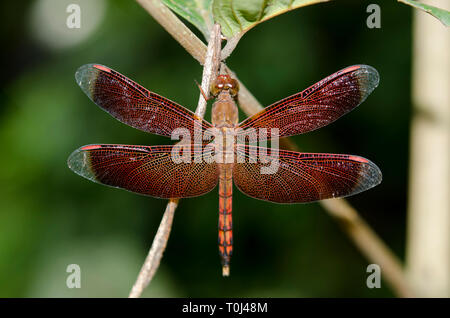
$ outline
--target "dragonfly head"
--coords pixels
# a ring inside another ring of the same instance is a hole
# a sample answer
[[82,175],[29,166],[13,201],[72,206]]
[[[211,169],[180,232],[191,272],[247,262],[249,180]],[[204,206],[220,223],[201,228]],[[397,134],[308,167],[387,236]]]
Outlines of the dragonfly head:
[[212,82],[211,89],[211,93],[214,97],[218,96],[219,93],[224,90],[228,90],[231,96],[234,97],[237,95],[239,89],[239,85],[237,81],[229,76],[230,75],[219,75],[213,83]]

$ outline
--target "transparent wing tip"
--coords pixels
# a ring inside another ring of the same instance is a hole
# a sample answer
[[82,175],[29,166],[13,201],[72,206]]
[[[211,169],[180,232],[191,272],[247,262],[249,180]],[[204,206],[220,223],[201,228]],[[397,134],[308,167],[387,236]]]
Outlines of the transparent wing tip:
[[380,77],[378,71],[374,67],[367,65],[359,65],[359,68],[356,70],[355,75],[357,77],[359,86],[361,91],[361,104],[379,84]]
[[366,159],[367,161],[361,169],[360,174],[359,181],[355,189],[355,193],[358,193],[367,190],[376,186],[380,184],[382,180],[382,173],[378,166],[369,160]]
[[98,76],[101,71],[108,72],[112,71],[108,67],[98,64],[94,64],[86,64],[82,66],[77,70],[75,74],[75,78],[77,83],[86,95],[92,100],[93,90],[97,81]]
[[68,166],[72,171],[81,176],[85,178],[96,182],[96,178],[94,173],[92,170],[89,157],[89,152],[85,151],[82,147],[73,152],[69,157],[67,161]]

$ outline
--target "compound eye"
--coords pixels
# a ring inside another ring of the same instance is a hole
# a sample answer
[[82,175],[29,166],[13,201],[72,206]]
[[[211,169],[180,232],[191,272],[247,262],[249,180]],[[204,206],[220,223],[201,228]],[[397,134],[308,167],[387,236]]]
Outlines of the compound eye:
[[210,93],[211,91],[212,96],[216,97],[222,89],[223,87],[223,85],[219,83],[215,82],[211,84]]
[[232,79],[230,85],[230,92],[231,96],[235,97],[238,93],[239,89],[239,83],[236,81],[238,80]]

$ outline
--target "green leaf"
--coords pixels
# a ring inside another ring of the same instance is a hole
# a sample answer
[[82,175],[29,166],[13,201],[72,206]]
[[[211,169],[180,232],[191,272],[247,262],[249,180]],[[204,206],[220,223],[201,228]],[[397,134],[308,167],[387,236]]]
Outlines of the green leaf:
[[209,39],[209,32],[212,27],[213,23],[212,9],[211,11],[212,0],[163,0],[162,2],[168,7],[176,13],[188,21],[196,27],[202,32],[205,37],[205,39]]
[[407,4],[411,6],[422,10],[430,14],[442,22],[445,26],[449,27],[450,25],[450,12],[444,9],[441,9],[433,6],[420,3],[414,0],[397,0],[400,2]]
[[213,0],[212,9],[214,20],[220,24],[224,35],[229,38],[237,36],[241,36],[247,31],[258,24],[264,21],[286,12],[292,10],[305,6],[312,5],[317,3],[329,1],[330,0]]

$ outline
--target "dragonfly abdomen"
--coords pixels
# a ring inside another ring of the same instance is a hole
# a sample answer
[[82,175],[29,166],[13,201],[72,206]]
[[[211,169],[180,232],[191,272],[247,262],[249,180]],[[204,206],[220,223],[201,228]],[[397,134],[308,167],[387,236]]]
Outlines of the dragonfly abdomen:
[[220,172],[219,181],[219,235],[218,239],[219,247],[219,252],[222,262],[222,268],[223,276],[229,276],[229,268],[232,251],[233,236],[232,231],[232,189],[233,185],[232,176],[232,164],[223,164]]

